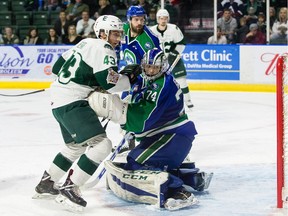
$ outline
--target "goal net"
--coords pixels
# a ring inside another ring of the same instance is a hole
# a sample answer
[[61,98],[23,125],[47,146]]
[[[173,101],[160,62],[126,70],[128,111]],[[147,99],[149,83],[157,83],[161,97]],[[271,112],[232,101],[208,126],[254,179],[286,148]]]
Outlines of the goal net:
[[288,208],[288,54],[278,56],[277,63],[276,90],[277,98],[277,208]]

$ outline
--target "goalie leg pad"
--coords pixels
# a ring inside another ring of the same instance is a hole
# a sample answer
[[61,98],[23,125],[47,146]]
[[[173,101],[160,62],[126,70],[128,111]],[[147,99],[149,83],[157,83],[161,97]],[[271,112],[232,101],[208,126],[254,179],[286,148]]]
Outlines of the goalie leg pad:
[[159,208],[164,206],[166,192],[167,192],[169,174],[167,172],[147,170],[125,170],[117,166],[111,161],[107,160],[109,161],[105,161],[105,167],[107,171],[107,187],[111,189],[115,195],[123,199],[128,201],[149,204],[158,206]]

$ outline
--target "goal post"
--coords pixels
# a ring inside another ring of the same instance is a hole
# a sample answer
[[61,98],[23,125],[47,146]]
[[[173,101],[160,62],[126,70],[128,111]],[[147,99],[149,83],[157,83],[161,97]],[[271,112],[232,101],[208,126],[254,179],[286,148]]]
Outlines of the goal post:
[[288,87],[288,53],[278,57],[277,61],[276,70],[277,70],[276,74],[276,86],[277,120],[277,208],[288,208],[288,91],[287,93]]

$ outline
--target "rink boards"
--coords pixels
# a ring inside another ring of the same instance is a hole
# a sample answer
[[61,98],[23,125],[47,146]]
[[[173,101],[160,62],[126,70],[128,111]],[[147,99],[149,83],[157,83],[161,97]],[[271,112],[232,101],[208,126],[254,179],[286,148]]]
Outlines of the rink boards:
[[[182,55],[182,58],[186,68],[188,81],[190,90],[205,90],[228,91],[262,91],[271,92],[275,91],[276,63],[278,56],[288,52],[287,46],[278,45],[197,45],[187,45]],[[0,88],[26,89],[37,89],[48,88],[55,77],[52,73],[52,67],[54,63],[62,53],[69,49],[72,46],[0,46]],[[121,61],[122,66],[124,61]]]

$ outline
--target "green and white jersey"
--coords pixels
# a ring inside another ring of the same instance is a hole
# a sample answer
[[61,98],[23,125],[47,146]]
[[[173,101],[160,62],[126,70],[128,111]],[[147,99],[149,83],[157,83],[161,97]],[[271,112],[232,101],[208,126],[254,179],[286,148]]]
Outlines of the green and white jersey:
[[172,51],[176,49],[180,54],[182,53],[185,47],[185,41],[182,32],[175,24],[167,23],[167,27],[164,31],[160,31],[157,26],[159,25],[155,25],[151,27],[150,26],[151,31],[159,38],[162,50],[165,52],[166,56]]
[[80,100],[85,100],[92,91],[97,87],[101,87],[109,92],[116,92],[125,91],[130,89],[130,83],[128,77],[117,73],[117,59],[115,51],[109,43],[101,39],[96,39],[88,38],[83,40],[67,51],[59,58],[53,66],[52,72],[57,75],[57,79],[52,83],[50,89],[52,102],[52,108],[56,108]]

